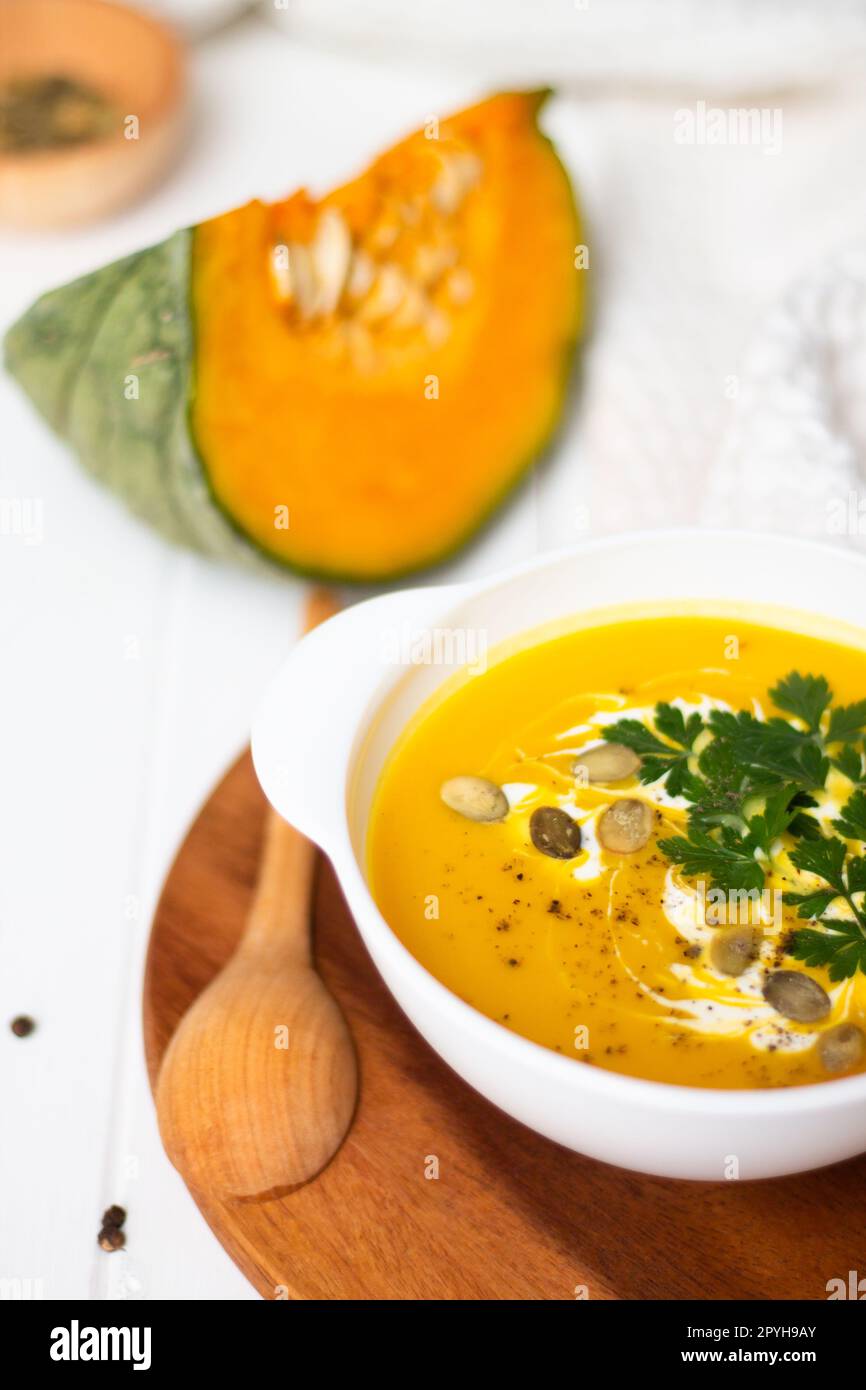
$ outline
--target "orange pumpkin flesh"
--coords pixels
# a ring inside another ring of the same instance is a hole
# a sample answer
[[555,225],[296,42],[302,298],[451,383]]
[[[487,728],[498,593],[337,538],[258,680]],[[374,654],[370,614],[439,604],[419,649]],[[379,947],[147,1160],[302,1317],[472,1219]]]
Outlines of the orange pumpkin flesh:
[[481,521],[543,448],[561,413],[568,367],[583,310],[582,273],[573,266],[579,230],[568,178],[535,120],[544,94],[501,94],[403,141],[375,162],[365,174],[316,203],[303,192],[273,206],[256,202],[200,225],[194,235],[192,290],[196,352],[190,425],[214,497],[235,525],[269,555],[297,569],[356,580],[384,579],[432,563],[454,549]]

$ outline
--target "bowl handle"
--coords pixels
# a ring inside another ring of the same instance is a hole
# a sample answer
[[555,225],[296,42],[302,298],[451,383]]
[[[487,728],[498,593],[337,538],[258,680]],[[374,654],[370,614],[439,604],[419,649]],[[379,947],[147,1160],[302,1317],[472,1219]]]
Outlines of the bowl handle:
[[360,724],[375,696],[393,679],[395,639],[406,630],[423,631],[473,587],[469,583],[394,592],[354,605],[324,622],[300,640],[265,693],[253,721],[251,742],[254,767],[265,794],[278,813],[327,852],[345,825],[346,773]]

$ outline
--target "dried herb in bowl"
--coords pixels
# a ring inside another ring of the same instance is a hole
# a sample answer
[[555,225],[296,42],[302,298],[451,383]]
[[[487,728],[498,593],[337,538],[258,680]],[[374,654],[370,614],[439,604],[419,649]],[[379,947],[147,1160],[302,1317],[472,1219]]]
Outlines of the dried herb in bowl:
[[17,154],[51,150],[87,143],[107,135],[117,119],[115,109],[102,93],[84,83],[62,74],[11,77],[0,84],[0,153]]

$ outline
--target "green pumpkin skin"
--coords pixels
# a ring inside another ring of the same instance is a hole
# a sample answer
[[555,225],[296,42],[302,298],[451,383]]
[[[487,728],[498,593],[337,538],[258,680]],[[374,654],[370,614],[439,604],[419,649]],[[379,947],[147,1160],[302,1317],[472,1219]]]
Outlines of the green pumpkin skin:
[[272,568],[229,522],[213,500],[189,430],[188,409],[195,344],[188,297],[193,233],[183,229],[158,245],[122,259],[42,296],[8,331],[5,340],[5,366],[55,432],[74,450],[82,466],[98,481],[119,495],[132,511],[168,540],[211,556],[262,569]]

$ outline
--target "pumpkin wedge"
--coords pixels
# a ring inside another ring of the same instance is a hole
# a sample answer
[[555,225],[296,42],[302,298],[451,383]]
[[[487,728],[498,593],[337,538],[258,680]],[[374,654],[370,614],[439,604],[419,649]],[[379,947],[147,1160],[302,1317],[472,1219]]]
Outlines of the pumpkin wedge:
[[6,365],[86,467],[168,537],[219,557],[241,560],[262,556],[302,572],[359,582],[388,579],[442,560],[474,531],[541,452],[562,414],[572,354],[583,317],[584,273],[574,267],[580,230],[568,176],[536,122],[545,93],[503,93],[417,132],[384,154],[361,177],[315,202],[304,190],[274,205],[255,201],[43,296],[6,335]]

